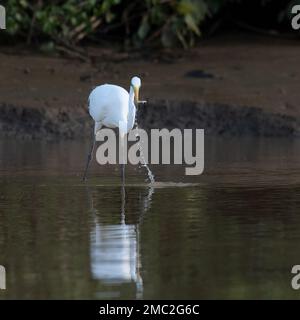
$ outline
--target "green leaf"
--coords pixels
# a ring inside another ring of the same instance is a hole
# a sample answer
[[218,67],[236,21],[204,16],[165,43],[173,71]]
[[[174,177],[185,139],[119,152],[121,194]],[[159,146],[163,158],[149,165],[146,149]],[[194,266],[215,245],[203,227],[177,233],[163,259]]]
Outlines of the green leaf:
[[138,37],[141,39],[145,39],[148,34],[150,30],[149,20],[147,15],[143,17],[142,22],[138,30]]
[[186,42],[184,37],[179,30],[178,28],[176,31],[176,34],[183,47],[186,49],[188,48],[188,46]]
[[182,0],[178,3],[177,8],[177,12],[182,15],[185,16],[185,15],[193,13],[193,12],[195,8],[193,3],[189,0]]
[[196,35],[200,36],[201,34],[201,33],[193,17],[189,14],[185,15],[184,19],[186,24],[190,30],[194,32]]
[[28,5],[27,1],[25,0],[20,0],[20,2],[19,2],[22,7],[26,8]]

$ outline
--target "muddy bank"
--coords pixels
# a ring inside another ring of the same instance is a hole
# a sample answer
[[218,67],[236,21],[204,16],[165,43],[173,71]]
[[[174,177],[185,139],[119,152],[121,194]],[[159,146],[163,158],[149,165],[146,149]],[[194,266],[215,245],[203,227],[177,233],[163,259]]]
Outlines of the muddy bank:
[[145,106],[137,112],[140,126],[144,128],[166,128],[170,129],[175,128],[199,128],[204,129],[206,134],[215,135],[230,135],[237,136],[241,135],[264,136],[300,136],[300,120],[292,116],[268,113],[259,108],[243,106],[244,107],[237,107],[228,105],[216,104],[210,104],[182,101],[183,102],[165,101],[155,101],[149,108]]
[[16,51],[10,48],[3,48],[0,54],[0,136],[6,136],[32,138],[74,138],[90,136],[92,122],[87,112],[87,98],[90,91],[97,85],[104,83],[116,83],[128,88],[131,75],[139,75],[142,79],[141,98],[149,101],[146,106],[140,107],[137,118],[142,128],[204,128],[207,134],[234,135],[300,136],[300,109],[298,103],[300,99],[300,91],[298,85],[300,78],[300,47],[296,41],[283,41],[258,38],[244,40],[238,39],[218,39],[212,42],[203,42],[201,46],[185,53],[175,54],[163,52],[159,55],[146,57],[134,54],[117,53],[108,49],[88,48],[93,63],[85,63],[75,60],[45,56],[34,53]]
[[[216,135],[232,135],[237,136],[241,135],[262,136],[300,136],[300,120],[289,115],[271,114],[263,111],[262,109],[253,107],[237,107],[226,105],[210,105],[184,101],[179,102],[160,100],[156,101],[150,101],[147,105],[139,108],[137,115],[139,127],[147,129],[156,128],[166,128],[170,129],[175,128],[198,128],[205,129],[205,134]],[[78,109],[77,112],[68,112],[68,110],[58,109],[51,110],[22,107],[18,107],[7,104],[1,104],[0,109],[1,118],[0,123],[1,137],[36,138],[40,138],[53,139],[62,137],[70,139],[75,138],[84,138],[90,136],[93,124],[85,109]]]

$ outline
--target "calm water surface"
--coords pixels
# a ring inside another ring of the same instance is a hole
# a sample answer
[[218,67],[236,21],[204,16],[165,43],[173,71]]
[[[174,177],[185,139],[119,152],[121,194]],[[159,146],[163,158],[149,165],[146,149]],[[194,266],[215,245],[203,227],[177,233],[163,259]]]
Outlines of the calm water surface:
[[76,298],[102,299],[161,298],[223,298],[300,298],[300,292],[291,289],[291,267],[300,262],[300,141],[281,139],[205,139],[205,170],[203,175],[195,177],[184,176],[184,168],[180,166],[151,166],[158,182],[152,186],[147,185],[144,168],[128,167],[126,185],[122,188],[119,177],[119,169],[115,166],[93,166],[87,184],[81,183],[80,179],[89,143],[75,142],[45,143],[41,142],[7,141],[0,143],[0,263],[6,267],[7,277],[7,291],[0,291],[1,299],[26,298],[53,299]]

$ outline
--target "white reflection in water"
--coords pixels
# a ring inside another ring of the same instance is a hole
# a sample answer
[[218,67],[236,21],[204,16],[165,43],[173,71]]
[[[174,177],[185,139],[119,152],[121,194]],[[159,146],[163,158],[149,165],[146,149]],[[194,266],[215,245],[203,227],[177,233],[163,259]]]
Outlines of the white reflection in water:
[[97,215],[102,214],[93,205],[93,198],[91,197],[91,204],[94,215],[94,231],[91,236],[90,246],[91,268],[92,275],[94,279],[100,280],[105,283],[116,284],[127,283],[134,282],[136,287],[136,298],[139,299],[143,297],[143,280],[140,273],[141,267],[140,242],[140,227],[142,223],[143,217],[146,211],[150,209],[154,189],[150,185],[147,190],[147,194],[142,198],[142,209],[140,213],[139,219],[136,224],[126,224],[125,219],[126,215],[125,210],[126,203],[125,186],[121,187],[121,211],[120,216],[121,220],[121,224],[105,225],[100,224],[97,219]]
[[135,282],[137,265],[136,264],[138,259],[135,226],[133,225],[115,225],[104,226],[96,223],[93,238],[91,242],[91,265],[93,277],[108,282],[124,282],[134,280]]

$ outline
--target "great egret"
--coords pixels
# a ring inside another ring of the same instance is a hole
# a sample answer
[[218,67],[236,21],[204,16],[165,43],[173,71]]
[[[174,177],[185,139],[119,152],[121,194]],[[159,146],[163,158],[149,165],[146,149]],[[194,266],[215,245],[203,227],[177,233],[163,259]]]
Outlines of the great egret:
[[[139,101],[139,90],[141,86],[141,82],[140,78],[135,76],[131,80],[129,93],[123,88],[119,86],[110,84],[106,84],[98,86],[94,89],[92,91],[89,96],[89,112],[95,123],[92,145],[88,157],[83,179],[85,181],[89,165],[91,161],[96,139],[96,135],[103,125],[109,128],[119,128],[120,141],[122,142],[125,136],[133,127],[135,122],[136,106],[143,101]],[[121,165],[123,182],[125,175],[125,164]]]

